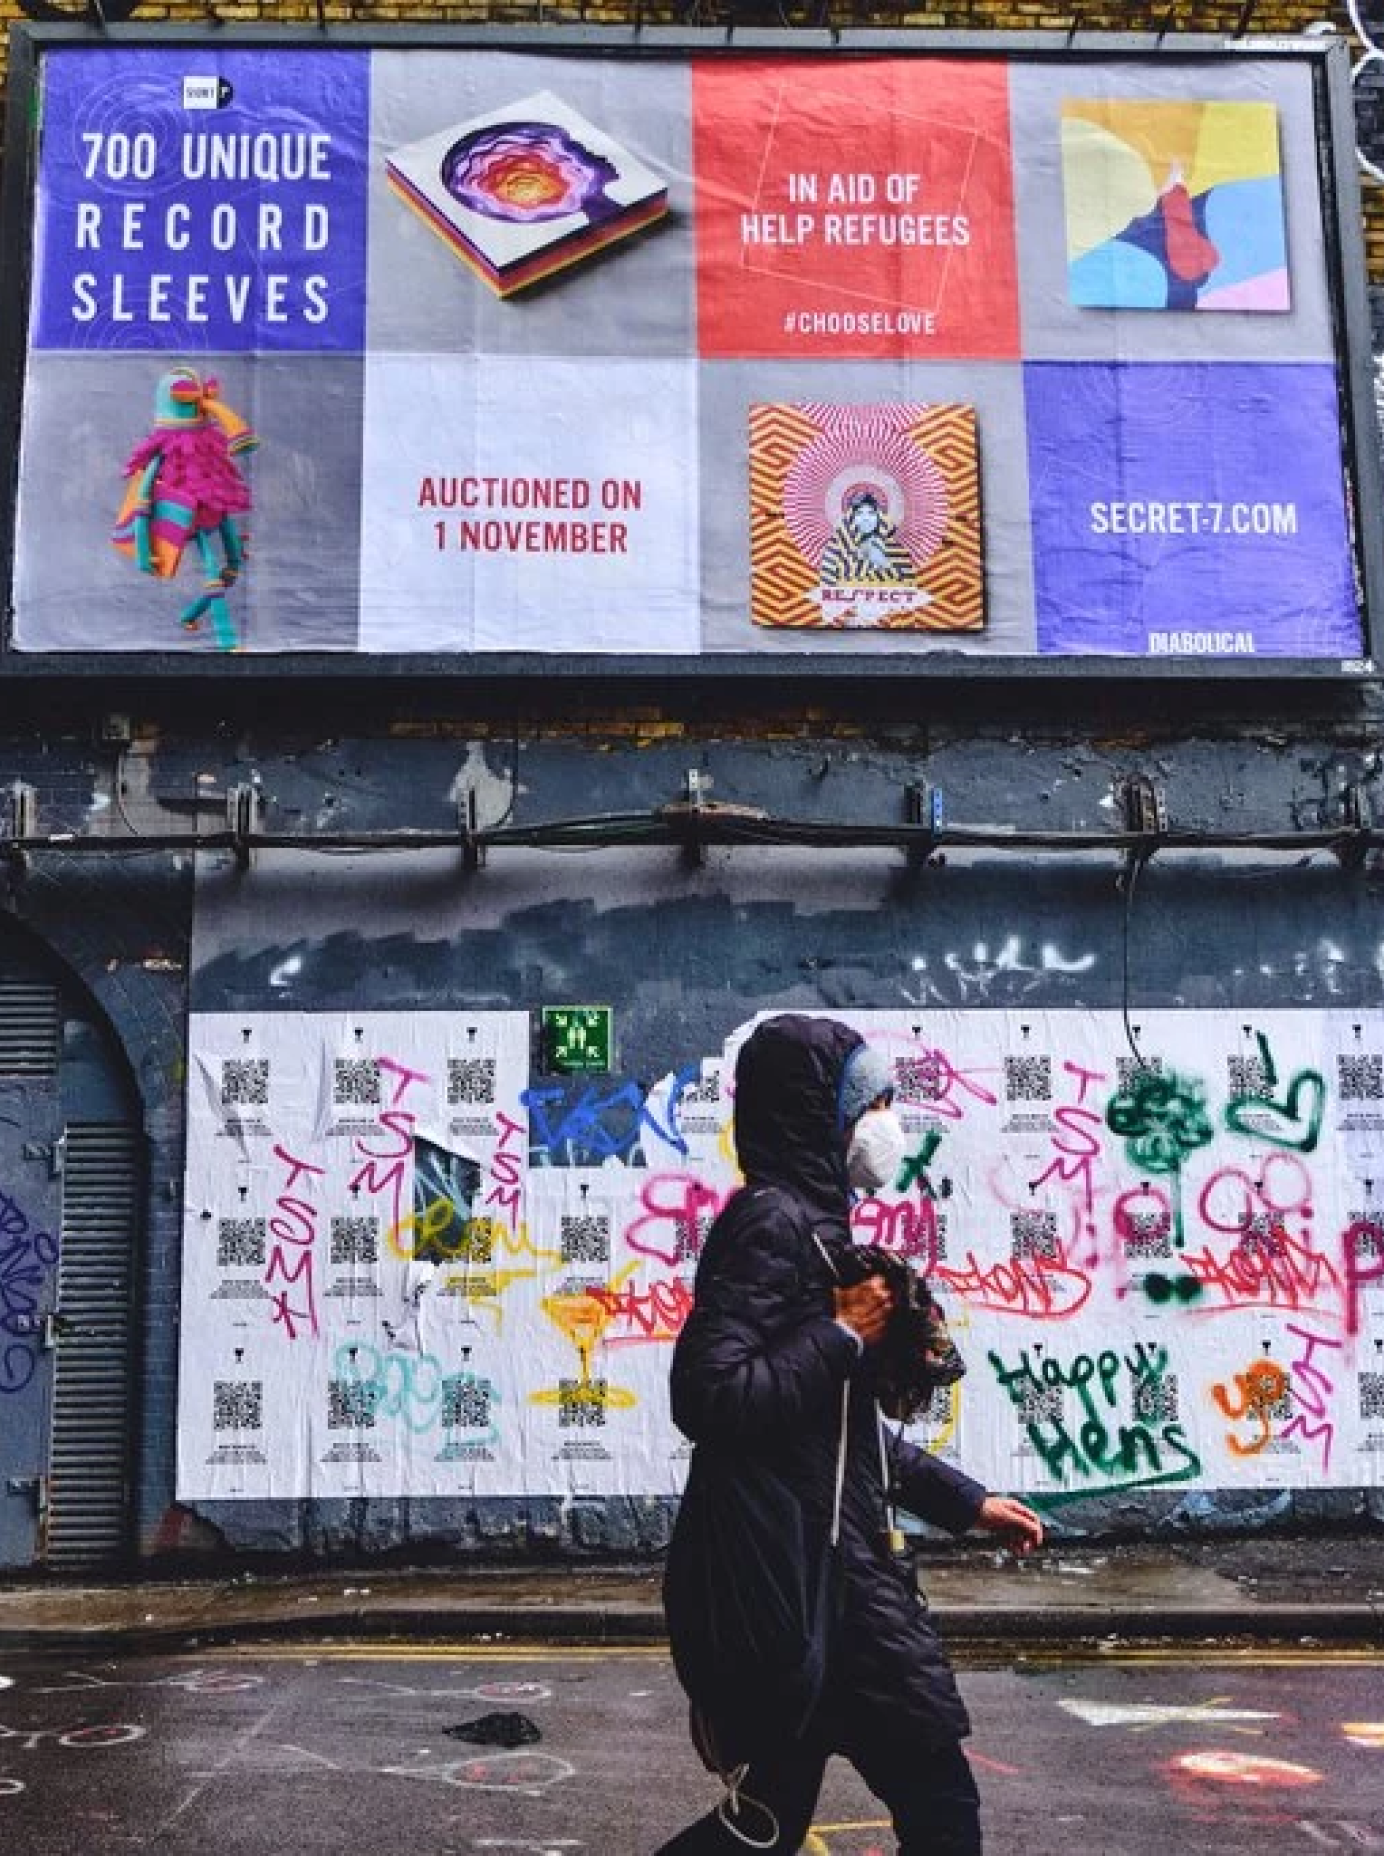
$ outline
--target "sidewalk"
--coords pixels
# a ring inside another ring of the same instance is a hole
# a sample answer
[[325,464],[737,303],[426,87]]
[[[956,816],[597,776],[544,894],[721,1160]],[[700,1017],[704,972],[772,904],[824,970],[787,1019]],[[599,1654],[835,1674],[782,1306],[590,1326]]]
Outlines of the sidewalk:
[[[187,1650],[216,1643],[336,1638],[574,1642],[661,1641],[658,1567],[560,1565],[534,1569],[459,1564],[446,1569],[243,1574],[219,1578],[81,1585],[55,1582],[0,1584],[0,1655],[36,1652],[85,1655]],[[925,1548],[919,1559],[919,1580],[945,1636],[953,1644],[1220,1638],[1275,1642],[1326,1641],[1384,1645],[1384,1532],[1369,1535],[1247,1539],[1083,1547],[1053,1546],[1026,1564],[985,1547]]]

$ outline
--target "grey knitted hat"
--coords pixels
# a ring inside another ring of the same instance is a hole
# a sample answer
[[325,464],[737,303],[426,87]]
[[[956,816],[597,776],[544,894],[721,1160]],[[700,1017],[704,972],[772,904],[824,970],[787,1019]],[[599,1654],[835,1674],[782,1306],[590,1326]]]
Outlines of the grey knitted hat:
[[881,1052],[863,1042],[848,1057],[843,1070],[838,1097],[838,1124],[844,1131],[881,1096],[893,1096],[894,1074],[892,1062]]

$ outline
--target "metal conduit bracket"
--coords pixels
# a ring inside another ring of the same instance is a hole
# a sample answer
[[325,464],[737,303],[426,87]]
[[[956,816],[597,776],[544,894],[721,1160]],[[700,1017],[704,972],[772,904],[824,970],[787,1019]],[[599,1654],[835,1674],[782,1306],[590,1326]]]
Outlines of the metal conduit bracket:
[[481,868],[485,861],[485,848],[479,838],[478,800],[476,788],[472,787],[465,790],[458,800],[457,810],[462,839],[463,869],[470,874]]
[[910,842],[906,852],[906,860],[911,869],[923,869],[936,854],[937,845],[945,820],[945,806],[941,790],[927,783],[908,783],[905,789],[906,818],[909,825],[922,829],[924,835],[920,841]]
[[1342,840],[1333,847],[1333,852],[1344,869],[1355,872],[1363,869],[1370,851],[1374,817],[1372,801],[1365,785],[1360,782],[1350,782],[1341,790],[1341,806],[1343,830]]
[[23,841],[38,837],[38,795],[36,787],[16,779],[6,790],[4,806],[0,806],[0,842],[12,881],[17,883],[28,873],[29,859]]
[[1136,878],[1137,873],[1152,857],[1168,827],[1168,813],[1164,790],[1147,774],[1130,774],[1119,783],[1116,790],[1125,833],[1136,834],[1147,841],[1127,848],[1118,887],[1126,891]]
[[259,826],[262,809],[262,800],[258,785],[246,782],[230,786],[226,793],[226,820],[232,841],[232,850],[238,869],[247,870],[251,861],[253,840]]
[[686,831],[683,847],[683,860],[690,867],[701,867],[705,862],[705,846],[699,827],[704,807],[705,794],[712,782],[697,768],[688,768],[685,777],[684,800]]

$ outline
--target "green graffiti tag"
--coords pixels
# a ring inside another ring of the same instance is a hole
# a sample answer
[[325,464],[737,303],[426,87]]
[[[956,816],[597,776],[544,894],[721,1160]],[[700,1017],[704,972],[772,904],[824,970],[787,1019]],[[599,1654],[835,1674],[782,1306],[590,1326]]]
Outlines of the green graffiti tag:
[[931,1187],[927,1177],[927,1171],[941,1143],[942,1135],[939,1130],[930,1130],[924,1137],[917,1150],[904,1161],[895,1184],[896,1191],[907,1193],[917,1184],[921,1190],[931,1195]]
[[1190,1154],[1213,1141],[1214,1131],[1206,1107],[1204,1086],[1199,1082],[1151,1067],[1136,1068],[1126,1084],[1111,1098],[1106,1111],[1107,1125],[1125,1140],[1130,1158],[1141,1170],[1158,1175],[1177,1175]]
[[1274,1094],[1279,1079],[1267,1037],[1262,1032],[1255,1035],[1260,1054],[1257,1069],[1263,1080],[1262,1090],[1237,1096],[1227,1107],[1225,1119],[1228,1129],[1290,1150],[1309,1153],[1315,1150],[1324,1116],[1327,1086],[1321,1073],[1306,1068],[1291,1078],[1281,1099]]
[[1140,1285],[1150,1301],[1157,1305],[1176,1303],[1186,1304],[1199,1300],[1204,1292],[1204,1286],[1196,1276],[1187,1274],[1170,1275],[1160,1272],[1147,1272],[1140,1280]]
[[1201,1461],[1187,1440],[1179,1418],[1176,1379],[1168,1373],[1168,1354],[1162,1346],[1141,1341],[1122,1357],[1112,1349],[1075,1355],[1065,1364],[1039,1347],[1024,1350],[1017,1364],[1010,1367],[995,1350],[988,1353],[990,1366],[1020,1417],[1027,1439],[1062,1492],[1045,1492],[1049,1501],[1189,1481],[1201,1475]]
[[1125,1141],[1130,1159],[1145,1172],[1172,1177],[1174,1184],[1172,1212],[1174,1241],[1179,1250],[1185,1244],[1181,1194],[1181,1171],[1188,1156],[1214,1139],[1214,1131],[1206,1106],[1204,1087],[1200,1082],[1148,1064],[1137,1068],[1122,1088],[1112,1097],[1106,1108],[1106,1124]]

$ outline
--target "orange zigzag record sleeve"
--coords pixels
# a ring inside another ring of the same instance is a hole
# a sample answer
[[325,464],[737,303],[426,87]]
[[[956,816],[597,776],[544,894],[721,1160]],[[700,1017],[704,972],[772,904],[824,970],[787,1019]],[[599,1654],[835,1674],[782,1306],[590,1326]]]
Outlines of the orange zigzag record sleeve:
[[776,627],[945,632],[978,631],[985,625],[976,416],[974,407],[956,404],[838,406],[820,403],[760,404],[750,408],[751,608],[755,624]]

